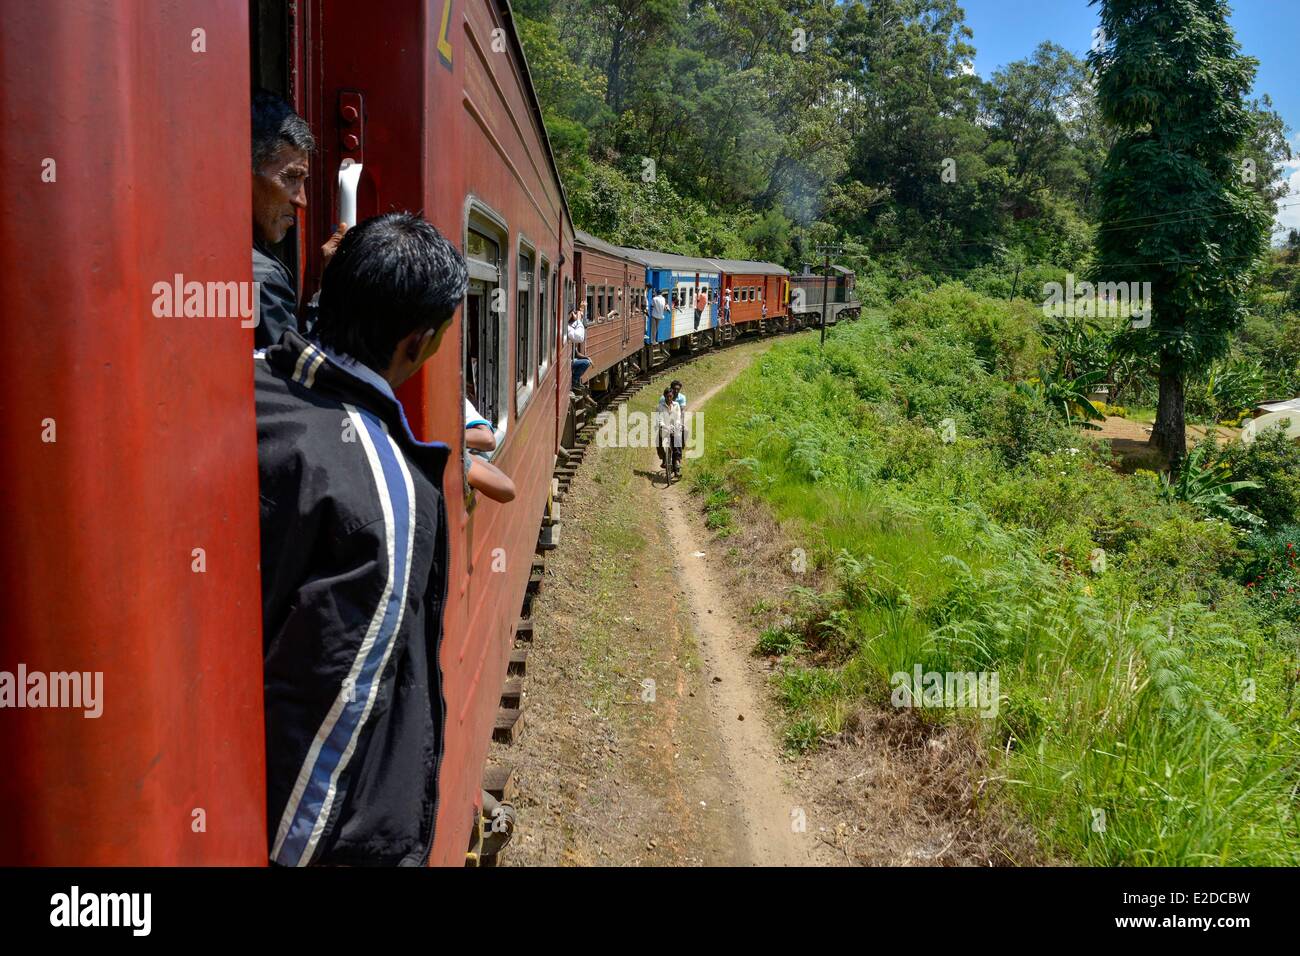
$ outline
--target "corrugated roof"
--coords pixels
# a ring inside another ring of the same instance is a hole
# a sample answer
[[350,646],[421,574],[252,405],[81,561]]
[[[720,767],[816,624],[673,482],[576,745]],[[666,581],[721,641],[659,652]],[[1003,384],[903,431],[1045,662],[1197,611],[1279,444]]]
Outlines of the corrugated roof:
[[[822,264],[818,263],[812,266],[814,271],[807,271],[800,273],[794,275],[799,278],[823,277]],[[838,273],[846,275],[855,275],[854,270],[833,263],[831,266],[832,273]]]
[[789,275],[789,271],[775,263],[749,260],[731,260],[696,257],[636,248],[616,246],[582,230],[575,230],[575,239],[578,243],[611,255],[621,256],[652,268],[689,272],[725,272],[731,274],[777,275]]
[[576,243],[599,251],[609,255],[624,258],[645,266],[644,260],[632,250],[610,243],[582,230],[575,230],[575,239]]
[[717,263],[709,259],[624,247],[623,252],[631,257],[643,262],[649,267],[659,269],[669,269],[686,272],[707,272],[712,273],[720,271]]
[[788,270],[774,263],[757,261],[711,259],[722,271],[731,274],[778,275],[789,275]]

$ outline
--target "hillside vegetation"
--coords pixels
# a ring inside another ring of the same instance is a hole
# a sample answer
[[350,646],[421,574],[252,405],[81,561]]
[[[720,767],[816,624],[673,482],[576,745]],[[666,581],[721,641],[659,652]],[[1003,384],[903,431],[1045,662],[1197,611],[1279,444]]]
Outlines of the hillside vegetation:
[[805,750],[838,733],[857,702],[898,705],[891,679],[896,672],[997,672],[1002,700],[993,718],[973,708],[916,708],[918,720],[970,720],[979,726],[996,773],[989,799],[1008,800],[1034,825],[1050,852],[1084,864],[1300,864],[1295,792],[1300,785],[1297,679],[1300,618],[1294,550],[1300,546],[1295,476],[1300,474],[1300,449],[1279,440],[1197,453],[1212,472],[1225,465],[1256,476],[1255,507],[1271,517],[1263,528],[1235,509],[1227,495],[1182,500],[1153,474],[1123,475],[1110,466],[1106,448],[1022,387],[1051,350],[1035,311],[950,284],[833,329],[823,352],[814,341],[782,342],[707,407],[710,448],[694,478],[715,529],[726,535],[734,502],[744,495],[764,502],[808,552],[808,585],[797,582],[755,650],[781,658],[778,692],[788,714],[787,743]]

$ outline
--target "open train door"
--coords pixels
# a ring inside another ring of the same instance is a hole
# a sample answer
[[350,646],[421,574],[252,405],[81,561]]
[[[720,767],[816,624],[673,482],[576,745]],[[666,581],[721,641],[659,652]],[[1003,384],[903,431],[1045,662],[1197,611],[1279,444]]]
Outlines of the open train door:
[[0,0],[0,98],[6,120],[0,162],[9,177],[0,217],[0,297],[8,366],[0,377],[0,430],[6,498],[0,541],[0,695],[11,694],[0,714],[0,865],[265,864],[266,848],[256,436],[254,421],[252,307],[248,0],[155,4]]

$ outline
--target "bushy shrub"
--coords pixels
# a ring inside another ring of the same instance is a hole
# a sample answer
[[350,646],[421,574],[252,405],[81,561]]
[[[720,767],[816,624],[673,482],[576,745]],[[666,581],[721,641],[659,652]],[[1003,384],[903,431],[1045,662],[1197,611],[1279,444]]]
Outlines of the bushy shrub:
[[1271,429],[1261,433],[1249,446],[1235,441],[1220,452],[1220,459],[1235,480],[1256,482],[1260,488],[1246,489],[1237,494],[1238,501],[1272,526],[1300,522],[1300,444],[1287,438],[1280,430]]
[[1246,584],[1253,599],[1266,606],[1270,612],[1288,621],[1300,623],[1300,526],[1294,524],[1254,533],[1247,542],[1250,556],[1245,572]]
[[1004,302],[981,296],[957,282],[949,282],[928,295],[913,297],[898,304],[895,310],[895,323],[900,326],[921,326],[957,335],[970,346],[985,369],[1015,379],[1027,377],[1047,356],[1039,330],[1040,312],[1024,301]]

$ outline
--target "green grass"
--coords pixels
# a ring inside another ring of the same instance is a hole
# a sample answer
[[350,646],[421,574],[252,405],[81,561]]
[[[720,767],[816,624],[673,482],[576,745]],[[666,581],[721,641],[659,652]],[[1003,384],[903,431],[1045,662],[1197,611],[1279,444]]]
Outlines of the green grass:
[[[996,718],[970,710],[917,709],[920,719],[975,721],[994,767],[994,792],[1037,829],[1048,852],[1089,865],[1300,864],[1296,790],[1300,785],[1300,742],[1295,705],[1297,632],[1252,601],[1237,579],[1242,536],[1229,527],[1157,498],[1149,479],[1115,474],[1085,436],[1061,428],[1014,397],[1015,344],[990,362],[949,297],[931,300],[831,330],[824,354],[814,340],[780,342],[709,405],[708,451],[690,475],[712,520],[744,495],[762,500],[794,538],[804,542],[822,588],[796,580],[780,611],[790,623],[764,630],[757,651],[782,656],[775,690],[787,716],[787,744],[804,751],[841,730],[846,715],[863,700],[889,707],[892,673],[996,671],[1001,697]],[[949,417],[957,423],[957,440],[944,442],[938,424]],[[1096,574],[1088,563],[1096,547],[1106,550],[1106,570]],[[980,333],[988,337],[989,309],[984,308]]]

